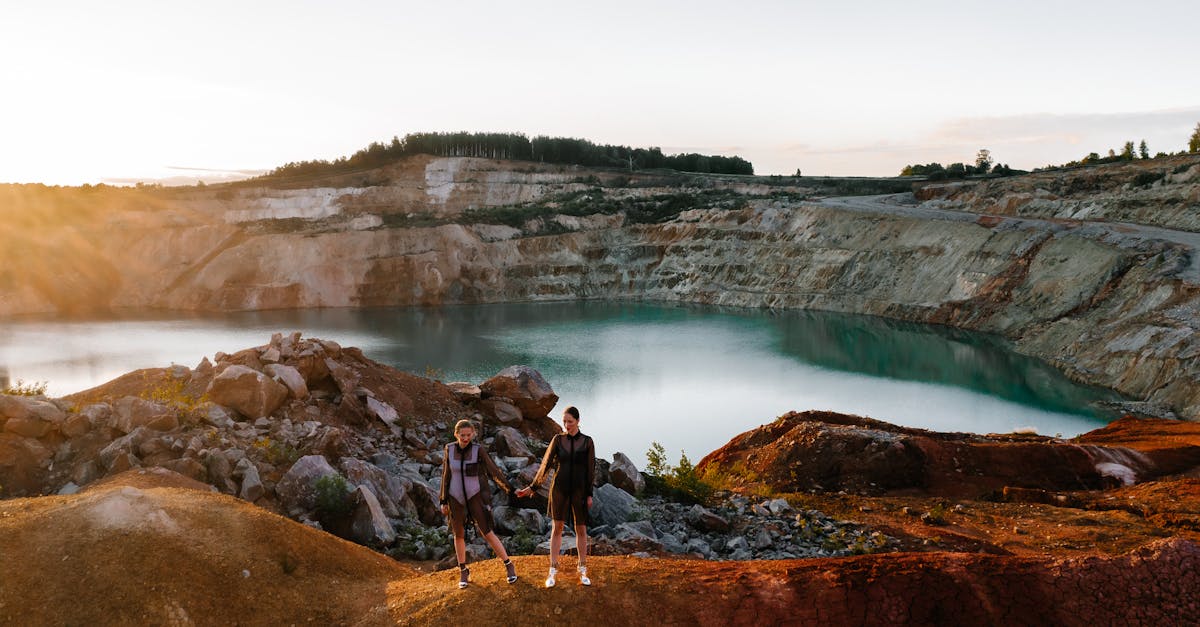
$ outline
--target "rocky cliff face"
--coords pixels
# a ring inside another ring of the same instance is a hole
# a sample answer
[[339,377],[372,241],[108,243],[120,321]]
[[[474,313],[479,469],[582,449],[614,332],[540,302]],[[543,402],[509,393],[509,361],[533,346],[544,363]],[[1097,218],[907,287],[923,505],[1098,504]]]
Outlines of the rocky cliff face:
[[[180,192],[149,207],[127,208],[80,225],[63,226],[32,244],[7,276],[11,295],[0,314],[114,306],[214,310],[463,303],[603,298],[647,299],[753,307],[826,309],[945,324],[1004,334],[1023,352],[1049,360],[1076,378],[1170,407],[1187,417],[1200,417],[1196,327],[1200,322],[1192,249],[1180,241],[1079,223],[969,213],[988,192],[951,191],[921,207],[962,209],[933,214],[906,207],[840,206],[807,198],[813,190],[755,185],[724,179],[673,180],[478,160],[419,158],[369,174],[344,177],[301,189],[236,188]],[[1148,185],[1173,198],[1200,189],[1200,181],[1184,168]],[[1037,185],[1022,177],[995,186]],[[1143,194],[1141,186],[1111,193]]]

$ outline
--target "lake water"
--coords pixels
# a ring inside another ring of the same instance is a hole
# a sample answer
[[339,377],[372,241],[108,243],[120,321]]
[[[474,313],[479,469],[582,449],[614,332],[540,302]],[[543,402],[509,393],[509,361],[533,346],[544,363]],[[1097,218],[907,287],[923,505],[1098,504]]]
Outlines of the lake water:
[[1031,427],[1044,434],[1071,436],[1096,428],[1114,416],[1101,414],[1092,403],[1119,398],[1110,391],[1077,385],[1049,365],[1011,352],[1002,340],[986,335],[870,317],[819,312],[768,312],[635,303],[576,302],[416,308],[302,310],[69,321],[25,318],[0,324],[0,364],[13,380],[45,381],[55,397],[97,385],[131,370],[175,363],[194,366],[204,357],[267,343],[272,333],[294,331],[360,348],[372,359],[418,374],[479,383],[510,364],[528,364],[541,371],[562,398],[553,418],[569,403],[580,407],[582,430],[595,438],[600,455],[623,451],[641,465],[651,441],[663,443],[673,463],[683,449],[694,462],[738,434],[792,410],[822,409],[864,415],[894,423],[943,431],[1002,432]]

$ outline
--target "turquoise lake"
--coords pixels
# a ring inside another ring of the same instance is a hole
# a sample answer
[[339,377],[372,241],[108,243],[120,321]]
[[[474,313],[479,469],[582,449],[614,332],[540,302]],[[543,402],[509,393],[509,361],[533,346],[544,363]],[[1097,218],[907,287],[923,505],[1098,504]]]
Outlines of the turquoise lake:
[[818,312],[772,312],[636,303],[573,302],[408,308],[300,310],[201,315],[150,315],[97,320],[16,319],[0,325],[0,366],[12,380],[46,381],[53,396],[84,390],[134,369],[178,363],[194,367],[203,357],[267,343],[272,333],[294,331],[360,348],[371,358],[420,375],[432,374],[445,381],[480,382],[510,364],[528,364],[542,372],[562,399],[554,417],[569,403],[580,407],[583,431],[593,436],[602,455],[622,450],[641,465],[650,442],[662,442],[674,462],[683,450],[694,462],[742,432],[792,410],[820,409],[863,415],[899,424],[944,431],[1001,432],[1032,428],[1042,434],[1071,436],[1097,428],[1113,417],[1095,408],[1095,401],[1119,399],[1112,391],[1075,384],[1050,365],[1015,353],[998,337],[864,316]]

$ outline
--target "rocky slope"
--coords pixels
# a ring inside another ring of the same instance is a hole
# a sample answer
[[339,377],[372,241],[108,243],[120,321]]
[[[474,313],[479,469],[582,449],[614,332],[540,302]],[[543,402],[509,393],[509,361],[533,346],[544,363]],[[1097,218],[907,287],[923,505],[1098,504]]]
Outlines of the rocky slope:
[[[1048,360],[1079,380],[1106,386],[1190,418],[1200,417],[1200,351],[1197,252],[1187,240],[1066,219],[1031,202],[996,203],[992,197],[1018,197],[1026,187],[1060,189],[1060,203],[1116,208],[1137,200],[1138,215],[1097,209],[1087,216],[1150,219],[1161,213],[1187,214],[1200,187],[1195,157],[1150,160],[1114,169],[1031,175],[947,191],[925,204],[941,213],[886,203],[860,206],[818,201],[818,187],[768,185],[771,179],[631,177],[617,173],[467,159],[421,158],[384,169],[287,189],[242,187],[183,191],[119,191],[107,211],[92,210],[40,229],[0,226],[0,241],[22,252],[0,278],[7,295],[0,313],[83,310],[100,307],[226,310],[301,307],[431,304],[602,298],[648,299],[754,307],[822,309],[887,316],[1001,333],[1023,352]],[[73,192],[57,190],[20,199],[26,206],[62,206]],[[1171,170],[1153,183],[1136,182],[1165,168]],[[1163,219],[1158,223],[1189,228],[1184,220]]]
[[567,577],[552,591],[540,587],[545,558],[514,558],[521,578],[515,585],[504,584],[497,560],[474,564],[470,589],[457,591],[449,573],[422,575],[379,555],[234,499],[201,489],[175,473],[132,470],[75,495],[0,501],[0,624],[285,624],[311,622],[363,625],[426,624],[449,621],[522,623],[605,622],[676,625],[827,624],[1183,624],[1200,620],[1200,607],[1191,593],[1198,585],[1200,549],[1183,539],[1159,541],[1123,555],[1108,557],[1013,557],[942,552],[863,556],[830,560],[713,563],[597,556],[589,561],[593,587],[581,588]]
[[[1126,419],[1066,442],[1040,436],[939,434],[836,413],[791,414],[738,437],[698,465],[702,477],[719,489],[706,504],[679,503],[645,494],[646,478],[622,454],[599,462],[591,522],[593,588],[580,588],[567,576],[555,591],[539,586],[545,557],[517,557],[521,581],[510,587],[478,537],[468,545],[475,586],[457,591],[450,573],[419,574],[379,552],[427,570],[450,553],[436,499],[440,449],[455,418],[474,416],[498,463],[516,483],[527,482],[552,426],[544,415],[555,399],[549,384],[529,368],[510,367],[482,384],[443,384],[399,372],[332,342],[277,333],[268,344],[204,360],[199,366],[139,371],[65,399],[0,395],[0,487],[9,498],[0,501],[0,624],[124,623],[297,622],[300,618],[347,624],[423,624],[444,620],[534,622],[615,620],[636,624],[753,624],[784,622],[900,624],[1162,622],[1200,620],[1200,609],[1190,592],[1200,581],[1200,426],[1189,422]],[[496,506],[498,532],[514,554],[545,553],[544,501],[536,497]]]
[[1200,541],[1200,425],[1190,422],[1126,418],[1068,441],[1038,435],[942,433],[902,427],[861,417],[821,412],[789,413],[774,422],[742,434],[703,459],[696,467],[709,481],[733,490],[789,494],[794,502],[851,519],[899,539],[903,548],[916,548],[913,543],[997,554],[1038,555],[1128,551],[1162,536]]

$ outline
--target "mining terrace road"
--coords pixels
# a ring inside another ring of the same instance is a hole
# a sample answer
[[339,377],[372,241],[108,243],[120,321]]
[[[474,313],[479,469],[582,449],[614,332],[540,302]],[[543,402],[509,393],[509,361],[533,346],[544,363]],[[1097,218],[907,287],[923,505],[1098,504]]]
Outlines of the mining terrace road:
[[1165,241],[1186,248],[1188,263],[1174,272],[1173,276],[1193,285],[1200,285],[1200,233],[1130,223],[1082,220],[1069,220],[1006,216],[945,209],[921,206],[911,193],[894,194],[814,199],[806,203],[848,211],[893,215],[932,220],[977,222],[982,218],[993,220],[997,228],[1044,229],[1056,234],[1069,232],[1121,247],[1135,247],[1140,241],[1151,240]]

